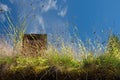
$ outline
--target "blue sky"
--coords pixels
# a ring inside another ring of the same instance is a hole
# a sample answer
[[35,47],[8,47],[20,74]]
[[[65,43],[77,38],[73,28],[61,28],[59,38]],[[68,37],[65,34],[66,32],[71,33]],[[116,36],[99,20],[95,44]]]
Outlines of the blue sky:
[[[4,13],[9,12],[11,13],[11,17],[13,17],[15,23],[18,23],[18,18],[22,19],[25,15],[29,15],[29,17],[27,19],[27,24],[28,28],[26,33],[40,33],[55,34],[56,36],[64,34],[64,36],[65,38],[69,36],[68,32],[72,33],[73,29],[77,26],[78,29],[75,31],[79,31],[76,33],[79,33],[79,37],[83,40],[95,38],[95,34],[92,33],[95,33],[101,39],[103,40],[107,38],[108,33],[112,30],[114,34],[115,33],[119,33],[120,31],[120,4],[119,6],[120,0],[0,0],[0,9],[2,9],[5,11],[0,13],[0,21],[5,24],[5,20]],[[2,26],[0,26],[0,31],[2,30]]]
[[[115,33],[119,33],[120,29],[120,7],[119,2],[120,4],[120,0],[113,0],[115,1],[111,0],[80,0],[72,1],[74,0],[69,0],[68,2],[69,6],[68,15],[69,19],[77,25],[81,36],[82,37],[86,38],[93,37],[93,32],[97,32],[95,33],[100,36],[102,38],[106,37],[106,36],[109,32],[111,30]],[[74,18],[73,20],[72,16],[76,16],[75,20]]]

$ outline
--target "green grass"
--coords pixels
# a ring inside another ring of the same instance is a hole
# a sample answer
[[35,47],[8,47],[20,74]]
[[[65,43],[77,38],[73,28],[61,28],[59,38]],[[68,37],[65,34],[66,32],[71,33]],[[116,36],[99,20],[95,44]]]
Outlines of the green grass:
[[[17,80],[21,80],[25,78],[27,80],[31,79],[34,80],[38,79],[37,80],[41,79],[43,80],[49,78],[53,78],[51,79],[58,80],[62,80],[66,77],[66,80],[70,79],[75,80],[79,79],[80,80],[115,80],[120,79],[119,75],[120,73],[120,59],[115,56],[112,56],[107,53],[104,54],[96,57],[91,54],[88,55],[87,58],[84,58],[79,61],[70,56],[69,53],[64,55],[62,55],[58,52],[56,51],[52,51],[52,53],[48,54],[46,52],[46,55],[41,57],[40,56],[36,57],[28,57],[22,56],[10,57],[0,58],[0,65],[3,66],[1,69],[3,69],[2,72],[4,69],[4,75],[7,75],[7,77],[1,76],[4,80],[11,80],[15,79],[11,77],[16,76]],[[61,78],[59,79],[59,76],[61,76]],[[3,68],[5,67],[6,65],[6,68]],[[68,74],[69,77],[67,77]],[[58,74],[57,76],[55,75]],[[22,76],[24,77],[19,77]],[[56,79],[57,77],[58,79]]]
[[[119,77],[120,71],[120,41],[118,37],[114,36],[110,37],[108,41],[107,48],[105,51],[98,55],[97,54],[97,49],[99,54],[100,53],[99,50],[101,49],[101,45],[100,44],[96,44],[99,49],[94,48],[97,46],[90,45],[93,49],[94,51],[92,52],[93,51],[86,50],[89,49],[85,47],[81,40],[78,40],[78,43],[75,43],[78,45],[77,50],[79,52],[75,52],[72,45],[69,44],[69,46],[64,43],[66,42],[61,43],[62,47],[61,45],[60,50],[52,45],[52,43],[50,44],[48,44],[47,50],[44,50],[44,52],[42,56],[33,56],[26,53],[27,55],[24,56],[22,52],[21,54],[21,47],[24,31],[25,33],[25,22],[21,23],[22,24],[18,27],[21,29],[19,29],[12,23],[10,18],[7,16],[9,27],[6,31],[7,32],[10,34],[13,33],[12,35],[9,35],[11,41],[12,41],[14,48],[13,47],[13,52],[9,54],[13,54],[12,56],[6,55],[8,56],[0,57],[0,80],[120,80],[120,75]],[[36,55],[36,53],[32,53],[35,55]],[[95,51],[96,52],[94,54],[93,52]]]

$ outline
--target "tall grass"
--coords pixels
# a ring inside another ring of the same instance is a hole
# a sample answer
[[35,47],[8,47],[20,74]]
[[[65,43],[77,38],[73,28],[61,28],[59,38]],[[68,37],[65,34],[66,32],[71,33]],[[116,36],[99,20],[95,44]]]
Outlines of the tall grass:
[[[99,43],[91,43],[94,41],[89,41],[89,46],[86,46],[85,42],[84,44],[76,35],[76,41],[74,42],[68,43],[62,40],[62,41],[59,47],[57,47],[51,43],[48,42],[47,49],[39,53],[45,55],[40,56],[38,55],[34,57],[33,56],[28,54],[24,56],[22,52],[21,54],[22,48],[22,43],[24,34],[26,30],[26,24],[25,20],[18,25],[13,24],[12,20],[9,16],[9,14],[6,14],[6,16],[8,23],[8,27],[4,29],[9,38],[5,41],[5,39],[1,39],[0,50],[1,50],[0,54],[11,55],[10,57],[3,57],[5,58],[0,57],[0,65],[2,65],[1,69],[4,69],[4,71],[11,71],[5,74],[13,74],[17,76],[18,72],[22,73],[25,77],[25,71],[29,72],[31,72],[26,75],[33,73],[34,75],[38,75],[44,69],[46,69],[46,74],[49,73],[51,67],[56,70],[51,70],[54,71],[58,71],[67,72],[71,71],[70,73],[71,75],[71,72],[76,73],[77,73],[78,78],[81,77],[80,80],[87,80],[89,77],[90,79],[90,80],[94,79],[99,80],[105,80],[102,78],[106,78],[106,80],[114,80],[117,78],[119,78],[120,79],[119,75],[120,73],[120,49],[120,39],[116,36],[111,36],[109,37],[107,46],[105,46]],[[32,51],[33,55],[35,55],[37,54]],[[2,44],[4,40],[6,44]],[[73,77],[77,77],[73,74],[72,75]],[[8,45],[8,40],[10,40],[10,42]],[[35,45],[40,45],[39,43]],[[105,47],[106,47],[108,48],[106,49]],[[3,67],[7,66],[6,67],[6,68]],[[18,77],[21,79],[19,76]]]
[[[21,25],[18,25],[14,24],[14,23],[11,17],[10,18],[10,13],[7,13],[5,14],[6,18],[6,23],[4,24],[5,23],[2,23],[4,28],[3,27],[4,32],[2,32],[6,35],[3,35],[4,39],[3,40],[4,40],[4,44],[1,44],[1,45],[3,48],[6,44],[6,49],[2,51],[6,51],[5,52],[4,54],[8,53],[6,54],[10,55],[8,54],[12,55],[16,55],[16,54],[21,52],[22,44],[23,37],[26,30],[26,23],[24,18],[22,23],[21,21],[20,24]],[[9,48],[7,48],[8,45]],[[7,24],[8,25],[4,25],[6,24]],[[0,40],[2,41],[2,39]],[[10,49],[10,53],[9,51]]]

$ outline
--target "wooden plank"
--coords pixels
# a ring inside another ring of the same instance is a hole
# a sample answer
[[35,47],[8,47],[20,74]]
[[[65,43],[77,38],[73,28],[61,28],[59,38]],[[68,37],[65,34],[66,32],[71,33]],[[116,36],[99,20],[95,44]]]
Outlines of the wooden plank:
[[41,55],[44,53],[42,53],[46,48],[47,50],[47,34],[24,34],[23,41],[23,50],[22,50],[24,55]]

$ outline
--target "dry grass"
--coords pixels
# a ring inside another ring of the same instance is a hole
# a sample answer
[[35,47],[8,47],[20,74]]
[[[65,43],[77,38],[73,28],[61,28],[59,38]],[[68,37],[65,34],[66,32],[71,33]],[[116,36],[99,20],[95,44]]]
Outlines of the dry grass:
[[[32,56],[37,54],[32,51],[31,53],[34,55],[30,55],[25,53],[26,55],[21,54],[22,46],[23,35],[25,31],[24,24],[23,22],[21,25],[19,30],[15,25],[13,25],[9,17],[7,15],[8,23],[10,24],[9,26],[10,32],[9,30],[5,30],[10,34],[9,37],[10,43],[6,40],[2,38],[0,41],[0,80],[120,80],[120,75],[119,77],[120,71],[120,61],[119,48],[112,49],[112,52],[106,52],[106,51],[102,53],[104,55],[96,55],[96,54],[101,52],[101,48],[104,48],[99,44],[95,44],[99,46],[90,45],[92,49],[90,50],[86,50],[88,49],[82,41],[78,39],[78,42],[74,43],[68,43],[63,41],[60,45],[62,46],[56,47],[58,45],[52,45],[54,44],[48,42],[47,50],[41,51],[43,52],[38,52],[39,54],[43,54],[42,56],[36,55],[38,56]],[[115,45],[117,43],[115,41],[115,44],[113,43],[111,44]],[[11,29],[13,33],[11,35]],[[28,51],[30,51],[29,48]],[[91,51],[94,50],[93,52]],[[97,46],[97,50],[96,48]]]
[[13,47],[4,40],[0,40],[0,57],[3,56],[1,57],[6,56],[12,56],[13,54]]

